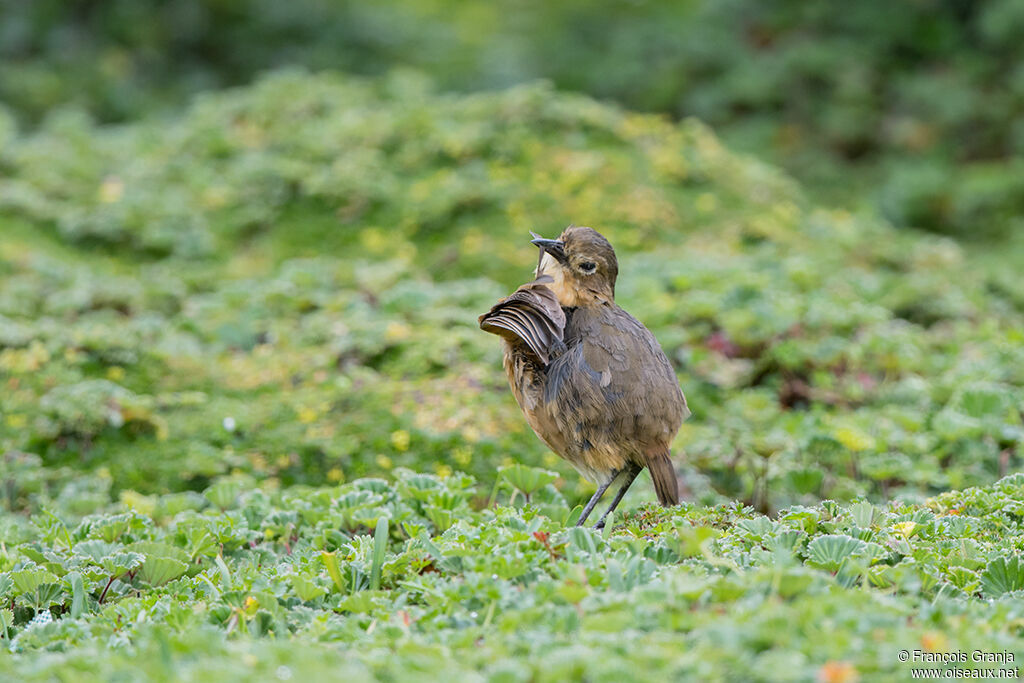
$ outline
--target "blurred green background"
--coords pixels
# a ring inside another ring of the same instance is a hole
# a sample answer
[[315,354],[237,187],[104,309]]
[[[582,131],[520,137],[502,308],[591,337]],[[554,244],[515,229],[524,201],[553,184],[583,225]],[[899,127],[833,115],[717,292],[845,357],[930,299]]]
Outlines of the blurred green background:
[[1018,229],[1024,202],[1024,41],[1024,4],[1018,0],[926,0],[805,3],[798,0],[569,1],[503,0],[488,3],[415,0],[365,3],[344,1],[106,0],[0,1],[0,99],[31,127],[55,107],[73,103],[102,121],[127,121],[149,111],[178,107],[189,94],[244,83],[267,68],[294,65],[372,75],[407,65],[427,73],[443,90],[468,91],[499,88],[544,77],[561,89],[582,92],[638,110],[701,118],[735,148],[781,164],[825,200],[851,206],[869,202],[895,222],[973,239],[999,237]]

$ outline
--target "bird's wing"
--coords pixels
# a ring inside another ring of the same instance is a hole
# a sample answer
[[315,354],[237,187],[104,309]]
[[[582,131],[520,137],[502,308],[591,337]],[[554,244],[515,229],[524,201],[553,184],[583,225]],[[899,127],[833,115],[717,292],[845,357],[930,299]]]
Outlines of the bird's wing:
[[552,358],[564,349],[563,335],[566,321],[565,314],[555,295],[545,284],[551,281],[550,276],[543,276],[534,281],[523,285],[514,293],[498,302],[489,312],[479,316],[479,322],[481,329],[512,341],[520,340],[542,365],[547,365]]
[[547,373],[545,401],[554,405],[572,403],[574,414],[582,421],[606,426],[611,432],[609,440],[616,434],[625,438],[631,435],[673,433],[689,413],[673,369],[654,337],[642,324],[617,307],[588,307],[576,309],[566,332],[568,352],[552,363]]
[[658,412],[681,421],[690,414],[674,370],[654,336],[643,324],[617,306],[604,311],[598,322],[600,333],[589,337],[584,347],[584,356],[587,363],[601,374],[603,383],[611,390],[620,394],[629,401],[638,400],[657,403],[664,402],[664,406],[651,406]]

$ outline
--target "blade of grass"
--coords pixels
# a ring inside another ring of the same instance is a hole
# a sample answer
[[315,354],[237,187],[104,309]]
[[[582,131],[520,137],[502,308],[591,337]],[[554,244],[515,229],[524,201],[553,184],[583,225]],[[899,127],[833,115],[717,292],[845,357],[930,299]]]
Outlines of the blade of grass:
[[370,590],[379,590],[380,586],[381,572],[387,540],[389,523],[387,518],[382,517],[377,521],[374,538],[373,558],[371,567]]

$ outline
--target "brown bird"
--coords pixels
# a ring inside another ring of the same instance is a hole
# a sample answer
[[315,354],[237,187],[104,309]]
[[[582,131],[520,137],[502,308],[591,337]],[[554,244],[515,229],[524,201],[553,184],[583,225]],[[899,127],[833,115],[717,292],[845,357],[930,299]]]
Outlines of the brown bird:
[[576,522],[582,525],[613,481],[622,474],[622,485],[609,508],[595,526],[601,528],[644,466],[649,469],[659,501],[664,506],[678,504],[678,486],[668,447],[689,411],[672,367],[651,331],[615,303],[614,296],[618,267],[613,247],[603,236],[591,228],[569,226],[557,240],[537,238],[531,241],[541,249],[535,281],[525,284],[479,318],[480,328],[503,338],[505,370],[513,393],[532,429],[544,443],[599,487]]

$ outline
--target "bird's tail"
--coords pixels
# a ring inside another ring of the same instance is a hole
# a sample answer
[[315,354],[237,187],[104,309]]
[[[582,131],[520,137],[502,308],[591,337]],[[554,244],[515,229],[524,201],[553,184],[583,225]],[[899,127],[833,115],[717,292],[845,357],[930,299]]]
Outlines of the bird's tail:
[[647,464],[659,502],[663,506],[677,505],[679,501],[678,483],[670,457],[668,449],[664,448],[647,454]]

